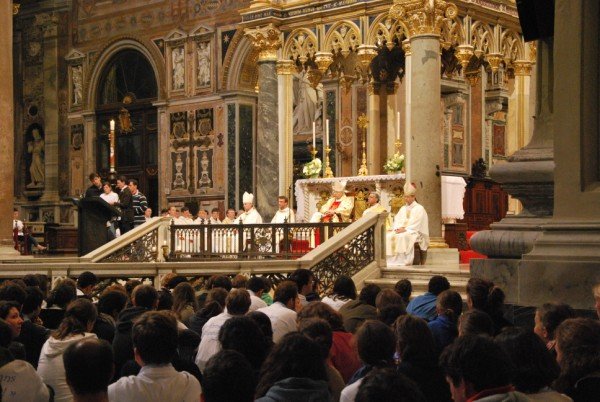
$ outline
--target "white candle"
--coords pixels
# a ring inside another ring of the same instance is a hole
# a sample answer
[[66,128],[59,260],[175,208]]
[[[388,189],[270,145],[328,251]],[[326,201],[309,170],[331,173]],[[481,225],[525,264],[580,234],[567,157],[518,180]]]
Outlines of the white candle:
[[115,121],[116,120],[112,119],[110,121],[110,131],[114,131],[115,129]]
[[317,122],[313,121],[313,135],[312,139],[313,143],[313,150],[316,150],[316,123]]
[[326,123],[325,138],[325,148],[327,148],[329,144],[329,119],[326,119]]
[[397,112],[396,131],[396,140],[399,140],[400,138],[400,112]]

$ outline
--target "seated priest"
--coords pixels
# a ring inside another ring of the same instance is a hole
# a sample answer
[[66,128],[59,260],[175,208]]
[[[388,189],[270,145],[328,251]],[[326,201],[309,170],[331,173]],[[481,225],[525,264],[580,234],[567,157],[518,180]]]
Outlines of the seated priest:
[[310,222],[339,222],[341,217],[341,222],[351,222],[350,216],[354,207],[354,198],[346,196],[345,193],[346,181],[339,181],[332,184],[332,197],[321,207],[319,212],[315,212],[311,218]]
[[368,205],[367,209],[363,212],[362,217],[368,216],[372,214],[378,214],[382,212],[387,212],[388,214],[386,218],[386,229],[389,230],[392,222],[391,215],[387,209],[380,204],[380,195],[375,190],[369,193],[367,200],[367,205]]
[[412,265],[414,257],[414,244],[418,243],[421,250],[427,250],[429,243],[428,218],[425,208],[416,201],[416,187],[411,183],[406,183],[404,187],[404,197],[405,205],[403,205],[394,219],[391,233],[388,234],[388,255],[391,255],[390,263],[404,266],[408,265]]

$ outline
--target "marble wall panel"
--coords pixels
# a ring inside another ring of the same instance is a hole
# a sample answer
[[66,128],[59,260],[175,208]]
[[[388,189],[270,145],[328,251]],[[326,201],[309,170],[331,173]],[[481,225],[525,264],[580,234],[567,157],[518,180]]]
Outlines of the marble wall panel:
[[[241,196],[244,192],[253,190],[254,176],[254,167],[253,163],[254,147],[254,118],[252,105],[241,104],[239,107],[239,131],[238,148],[239,162],[238,169],[239,185],[238,192]],[[241,197],[238,203],[235,207],[239,209],[241,206]]]
[[228,203],[227,207],[235,207],[236,193],[236,171],[237,173],[236,164],[237,153],[236,140],[236,104],[227,104],[227,147],[228,151],[227,164],[227,197]]

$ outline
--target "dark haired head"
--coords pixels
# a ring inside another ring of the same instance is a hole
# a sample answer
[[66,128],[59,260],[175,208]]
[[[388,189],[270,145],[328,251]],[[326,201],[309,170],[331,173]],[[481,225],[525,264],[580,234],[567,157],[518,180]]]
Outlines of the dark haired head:
[[550,387],[553,381],[558,377],[560,370],[558,365],[554,357],[539,337],[529,330],[524,328],[512,327],[504,329],[500,334],[496,336],[495,341],[504,351],[509,357],[514,367],[512,383],[518,391],[525,393],[538,393],[543,388]]
[[269,350],[273,343],[273,334],[272,323],[267,315],[260,311],[249,312],[246,316],[252,319],[259,327],[262,333],[269,348]]
[[48,307],[55,305],[59,307],[64,309],[70,302],[76,299],[76,286],[75,282],[69,279],[58,282],[54,289],[51,290],[50,295],[48,299]]
[[142,284],[143,283],[139,280],[131,279],[127,281],[124,286],[127,293],[130,299],[134,289],[138,286]]
[[228,313],[232,315],[243,315],[247,313],[249,309],[251,302],[250,296],[247,290],[243,289],[232,289],[229,294],[226,301],[226,305]]
[[324,359],[328,359],[333,340],[333,334],[331,326],[325,320],[318,318],[309,318],[307,319],[299,320],[298,327],[299,332],[316,342],[320,346],[322,355]]
[[75,300],[68,305],[64,317],[57,330],[51,336],[56,339],[62,340],[72,335],[81,334],[90,331],[97,317],[97,310],[95,305],[89,300],[85,298],[81,298]]
[[25,301],[27,294],[24,287],[13,281],[8,280],[4,282],[0,285],[0,300],[9,301],[13,301],[19,305],[19,310]]
[[228,292],[232,289],[232,283],[230,278],[226,276],[220,275],[221,276],[216,276],[211,278],[209,286],[209,289],[219,288],[223,288],[224,289]]
[[93,172],[95,173],[90,173],[88,177],[90,182],[93,182],[95,178],[100,178],[100,177],[97,173]]
[[366,320],[356,333],[356,341],[359,357],[366,365],[377,366],[383,366],[392,364],[395,346],[395,340],[393,331],[388,326],[381,322],[376,320]]
[[232,288],[247,288],[248,278],[246,275],[242,274],[239,274],[235,275],[232,281]]
[[137,188],[139,184],[137,180],[135,179],[129,179],[128,183],[131,185],[133,185]]
[[406,279],[403,279],[398,281],[395,285],[394,289],[402,298],[406,306],[409,303],[411,294],[412,294],[412,284],[410,280]]
[[181,314],[187,306],[191,306],[195,313],[198,309],[198,304],[196,300],[195,292],[191,284],[187,282],[182,282],[177,285],[173,290],[173,310],[181,320]]
[[167,289],[162,289],[157,292],[158,296],[158,303],[155,310],[160,311],[167,310],[172,310],[173,306],[173,296],[171,292]]
[[415,383],[403,374],[397,372],[392,368],[375,368],[366,375],[361,383],[356,396],[355,401],[360,402],[378,402],[382,401],[391,402],[425,402],[426,400],[422,393]]
[[[34,286],[28,286],[26,289],[27,296],[20,312],[24,315],[31,316],[34,312],[36,317],[42,305],[44,299],[44,295],[42,291],[38,287]],[[29,318],[34,318],[33,316]]]
[[225,308],[227,299],[228,293],[224,288],[218,287],[210,290],[207,295],[206,299],[205,304],[207,304],[212,301],[214,301],[221,305],[222,308]]
[[285,335],[273,348],[264,363],[261,370],[260,380],[257,387],[256,394],[257,399],[264,396],[269,389],[277,382],[284,379],[293,377],[300,378],[306,378],[314,380],[327,382],[328,378],[325,366],[325,361],[321,354],[321,350],[317,343],[297,332],[293,332]]
[[342,298],[353,300],[357,297],[356,287],[353,280],[349,276],[345,275],[340,275],[336,280],[333,286],[332,295]]
[[223,401],[234,402],[250,402],[254,400],[254,393],[256,386],[255,376],[252,367],[246,358],[240,353],[234,350],[221,350],[209,359],[203,373],[202,391],[205,402],[219,402]]
[[536,324],[535,331],[539,336],[544,335],[545,342],[554,340],[556,328],[565,320],[571,318],[575,318],[575,312],[568,304],[562,304],[546,303],[536,310]]
[[67,383],[74,394],[79,396],[106,393],[108,386],[113,375],[114,368],[113,361],[113,351],[111,346],[107,341],[100,339],[92,339],[88,338],[69,345],[63,354],[63,359]]
[[374,284],[369,284],[362,288],[360,293],[359,300],[374,307],[375,307],[376,303],[376,298],[379,293],[382,289],[380,287]]
[[247,285],[247,289],[248,289],[255,293],[255,294],[263,291],[265,287],[265,283],[263,278],[258,276],[253,276],[248,280]]
[[458,388],[463,380],[466,387],[472,389],[473,395],[467,395],[468,398],[484,390],[508,386],[511,382],[511,373],[513,368],[509,358],[506,354],[491,338],[474,335],[468,335],[458,338],[450,345],[446,347],[440,358],[440,364],[447,378]]
[[27,286],[32,286],[39,287],[40,285],[40,281],[39,277],[35,274],[28,274],[23,277],[23,281],[26,285]]
[[404,303],[400,295],[394,290],[387,288],[389,289],[384,289],[380,291],[376,298],[376,306],[378,310],[380,310],[388,306],[393,305],[397,305],[404,306]]
[[284,281],[280,283],[275,291],[274,298],[274,302],[279,302],[285,305],[287,305],[291,300],[295,300],[298,296],[298,288],[295,282],[289,281]]
[[[295,282],[297,286],[299,294],[300,293],[308,292],[307,288],[314,279],[314,275],[311,271],[307,269],[300,268],[291,273],[288,280]],[[312,291],[312,286],[309,290]]]
[[176,275],[170,279],[167,283],[167,288],[172,289],[173,289],[178,285],[181,283],[187,283],[188,281],[186,277],[184,276],[178,275]]
[[117,179],[117,181],[119,181],[123,183],[127,183],[127,179],[126,176],[122,175],[120,175]]
[[387,325],[392,326],[397,319],[402,316],[406,314],[406,309],[403,305],[394,304],[383,307],[377,311],[377,319]]
[[467,284],[467,303],[470,308],[476,309],[484,311],[492,316],[494,316],[500,313],[501,314],[505,297],[504,292],[492,282],[479,278],[470,278]]
[[77,281],[77,285],[79,289],[84,289],[90,286],[92,286],[92,287],[96,285],[98,281],[97,276],[93,273],[89,271],[84,271],[86,272],[81,273],[78,278]]
[[458,319],[462,313],[462,309],[463,303],[462,298],[459,293],[452,290],[445,290],[437,296],[436,309],[438,315],[443,315],[449,318],[451,321],[456,323]]
[[325,303],[316,301],[317,302],[311,302],[303,308],[298,314],[297,318],[298,322],[305,319],[314,318],[319,318],[324,320],[328,322],[328,323],[334,331],[344,331],[342,315],[336,311],[330,306]]
[[237,351],[243,354],[251,364],[254,370],[258,372],[268,353],[268,344],[263,333],[256,322],[252,318],[245,316],[235,316],[226,321],[220,329],[218,338],[223,349],[229,349]]
[[149,285],[142,285],[135,286],[131,297],[133,305],[137,307],[143,307],[149,309],[154,309],[159,296],[157,290],[153,286]]
[[428,292],[433,294],[437,296],[437,295],[446,290],[450,288],[449,282],[445,276],[435,275],[430,278],[428,285]]
[[494,324],[489,314],[479,310],[470,310],[461,315],[459,321],[459,336],[470,335],[484,335],[493,337],[495,333]]
[[99,313],[104,313],[116,318],[120,312],[124,309],[127,303],[128,299],[127,294],[121,291],[112,289],[102,293],[98,301],[97,307]]
[[398,318],[394,325],[396,338],[396,349],[400,356],[402,361],[413,362],[417,361],[426,362],[435,362],[436,358],[436,347],[434,339],[426,321],[418,317],[411,315],[405,315]]
[[150,311],[143,314],[134,322],[132,330],[132,339],[135,350],[145,364],[165,364],[170,363],[176,352],[178,339],[177,324],[176,320],[170,313],[163,311]]

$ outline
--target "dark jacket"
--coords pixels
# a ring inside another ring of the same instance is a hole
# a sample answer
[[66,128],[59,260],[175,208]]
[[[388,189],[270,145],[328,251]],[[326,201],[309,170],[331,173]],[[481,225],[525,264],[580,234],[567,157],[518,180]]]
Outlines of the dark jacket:
[[417,362],[402,361],[398,366],[397,371],[414,381],[425,397],[428,402],[451,402],[452,400],[449,386],[442,371],[434,360],[429,362],[425,361],[415,361]]
[[342,316],[344,326],[347,332],[355,333],[356,331],[365,320],[377,318],[377,312],[376,307],[370,305],[358,299],[349,301],[340,308],[339,312]]
[[276,382],[267,392],[264,396],[255,400],[255,402],[327,402],[332,401],[329,391],[327,382],[323,381],[318,381],[306,378],[298,378],[292,377]]
[[86,191],[85,194],[85,198],[94,197],[99,197],[103,192],[102,187],[98,187],[92,184]]
[[43,346],[50,334],[50,330],[44,327],[34,323],[29,320],[25,320],[22,325],[20,335],[14,340],[21,343],[25,346],[26,360],[35,368],[37,368],[38,363],[41,350]]
[[597,401],[599,397],[600,393],[600,372],[596,372],[589,375],[578,380],[573,388],[567,389],[564,393],[568,396],[572,398],[574,402],[584,402]]
[[53,330],[57,329],[64,317],[65,313],[65,309],[55,308],[49,308],[47,309],[42,309],[39,316],[43,323],[44,327]]
[[120,374],[122,366],[126,362],[134,357],[133,350],[132,335],[131,333],[134,320],[135,320],[149,309],[142,307],[132,307],[124,309],[119,315],[116,326],[115,336],[112,343],[113,347],[115,363],[115,373]]
[[121,209],[121,219],[126,222],[133,222],[134,220],[133,197],[131,191],[126,185],[119,193],[119,202],[117,206]]

